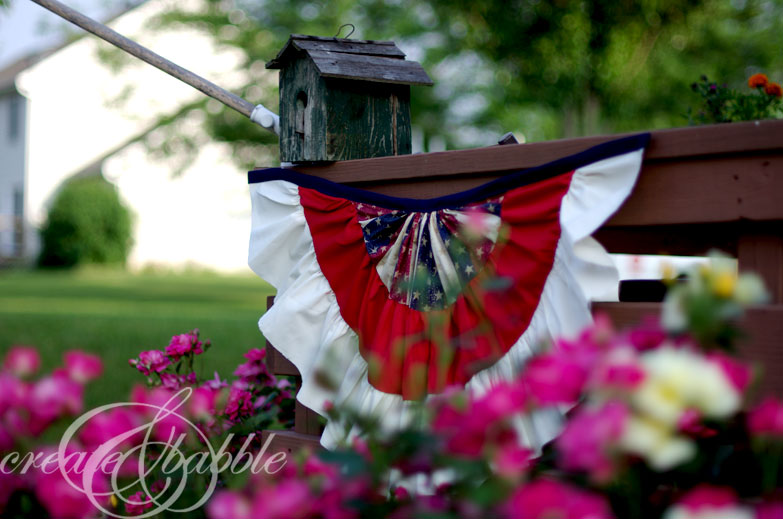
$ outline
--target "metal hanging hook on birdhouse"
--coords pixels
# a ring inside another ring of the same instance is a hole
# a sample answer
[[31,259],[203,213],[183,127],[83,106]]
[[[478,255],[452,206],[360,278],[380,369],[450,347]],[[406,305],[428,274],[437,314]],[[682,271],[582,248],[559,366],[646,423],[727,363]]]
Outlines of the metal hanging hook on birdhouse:
[[345,23],[347,24],[344,24],[339,27],[337,32],[334,37],[338,39],[341,32],[342,32],[343,28],[347,27],[351,28],[350,32],[346,35],[344,39],[348,39],[353,34],[355,30],[355,26],[354,25],[350,23]]

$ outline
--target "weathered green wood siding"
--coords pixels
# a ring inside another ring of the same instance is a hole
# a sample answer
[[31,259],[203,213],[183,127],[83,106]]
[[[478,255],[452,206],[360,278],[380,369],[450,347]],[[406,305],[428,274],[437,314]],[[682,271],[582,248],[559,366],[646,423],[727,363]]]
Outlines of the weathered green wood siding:
[[281,161],[293,162],[335,161],[385,156],[411,154],[410,86],[351,80],[322,78],[311,61],[304,57],[293,60],[280,70],[280,113],[281,121],[280,144]]
[[395,85],[364,81],[326,79],[327,95],[327,124],[326,133],[327,137],[326,150],[327,160],[344,160],[410,154],[411,150],[410,89],[407,85]]

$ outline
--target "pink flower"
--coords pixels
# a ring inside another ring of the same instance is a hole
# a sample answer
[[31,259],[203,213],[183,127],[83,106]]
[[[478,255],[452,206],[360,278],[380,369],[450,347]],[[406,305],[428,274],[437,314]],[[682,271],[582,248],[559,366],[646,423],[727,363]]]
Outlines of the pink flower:
[[159,373],[165,369],[170,364],[170,360],[162,351],[156,350],[152,350],[148,351],[140,352],[138,359],[132,359],[128,362],[145,375],[149,375],[153,372]]
[[215,414],[215,410],[218,391],[206,386],[202,386],[193,391],[188,402],[188,409],[194,418],[204,421],[209,421]]
[[[11,450],[15,442],[14,438],[1,421],[0,422],[0,452]],[[0,499],[0,510],[1,508],[2,499]]]
[[[118,407],[94,416],[83,425],[79,432],[79,438],[86,448],[91,450],[141,424],[137,415],[127,408]],[[128,438],[126,445],[131,447],[132,441]]]
[[239,493],[225,490],[216,493],[207,505],[207,515],[209,519],[250,519],[251,506],[249,501]]
[[713,352],[707,356],[708,360],[715,363],[721,368],[728,379],[739,393],[744,393],[750,383],[752,376],[752,370],[748,365],[722,352]]
[[717,431],[702,424],[702,417],[696,409],[686,409],[680,417],[677,423],[678,430],[694,438],[708,438],[716,435]]
[[[60,470],[55,470],[49,474],[42,471],[35,471],[35,493],[38,500],[47,510],[52,519],[67,519],[97,517],[98,512],[83,491],[76,489],[65,480]],[[108,488],[108,484],[99,470],[93,479],[92,492],[96,494],[106,492]],[[71,480],[78,486],[82,484],[81,476],[71,464],[66,464],[65,469]],[[53,448],[47,448],[42,451],[44,457],[57,450]],[[66,456],[76,452],[68,448]],[[105,501],[105,498],[98,496],[99,501]],[[108,503],[103,502],[104,507]]]
[[246,390],[243,385],[234,383],[231,388],[224,412],[228,418],[235,421],[241,418],[248,416],[253,410],[252,393]]
[[590,379],[590,387],[601,390],[627,391],[638,387],[644,379],[645,373],[636,355],[635,351],[627,347],[620,347],[612,350],[599,362]]
[[196,329],[191,332],[173,336],[169,344],[166,348],[165,353],[172,358],[172,360],[176,362],[180,357],[191,353],[196,355],[203,353],[202,343],[198,339],[198,330]]
[[125,504],[125,510],[128,515],[133,516],[142,515],[145,510],[152,508],[153,504],[150,497],[145,495],[141,490],[136,493],[127,497]]
[[544,479],[539,479],[517,489],[503,508],[504,515],[510,519],[609,519],[614,517],[606,500],[602,497],[554,480]]
[[764,502],[757,505],[755,519],[783,519],[783,502],[777,501],[773,501],[771,502]]
[[783,403],[775,398],[770,396],[763,401],[748,413],[747,418],[747,426],[752,435],[759,436],[766,435],[778,437],[783,437]]
[[64,360],[66,370],[71,378],[76,381],[83,384],[100,376],[103,370],[103,366],[100,357],[77,350],[73,350],[65,353]]
[[18,489],[23,488],[24,484],[21,477],[16,474],[10,473],[0,470],[0,517],[2,517],[5,508],[11,495]]
[[310,489],[306,482],[294,479],[287,479],[274,487],[262,489],[253,499],[251,517],[255,519],[293,519],[310,517],[318,511],[323,510],[324,504],[311,495]]
[[26,406],[30,385],[20,380],[9,373],[0,372],[0,416],[4,415],[9,408]]
[[410,498],[410,494],[406,488],[401,486],[396,486],[393,491],[394,498],[398,501],[408,501]]
[[180,398],[174,398],[175,393],[163,387],[154,387],[147,395],[146,402],[158,408],[150,408],[147,412],[148,417],[151,418],[158,416],[152,435],[158,441],[166,442],[170,440],[175,441],[180,435],[187,434],[189,430],[189,426],[181,417],[185,412],[185,406]]
[[656,316],[648,316],[643,318],[641,324],[630,330],[627,334],[627,340],[636,350],[641,352],[656,348],[660,346],[665,341],[667,337],[665,330],[661,327],[659,318]]
[[435,401],[436,413],[432,425],[434,431],[438,432],[446,444],[446,449],[452,453],[469,457],[477,457],[488,447],[499,448],[507,444],[516,442],[516,434],[508,423],[510,416],[524,407],[526,401],[524,392],[520,386],[508,384],[501,384],[494,387],[480,398],[468,398],[466,394],[459,394],[454,398]]
[[175,390],[175,391],[180,389],[184,386],[192,385],[196,383],[196,374],[192,372],[187,375],[179,375],[172,373],[161,373],[160,376],[162,386],[168,389]]
[[580,408],[567,423],[563,431],[556,441],[560,452],[559,463],[566,470],[587,471],[594,481],[603,483],[613,478],[614,466],[611,456],[611,449],[620,439],[624,431],[630,412],[624,403],[611,400],[598,409]]
[[703,484],[689,491],[675,506],[669,508],[664,515],[665,519],[675,518],[688,519],[711,519],[717,517],[730,517],[740,519],[753,519],[752,510],[738,503],[736,494],[732,489],[725,487],[715,487]]
[[473,411],[475,414],[476,419],[488,421],[489,422],[508,417],[523,410],[527,402],[527,396],[522,386],[517,384],[503,383],[499,383],[491,388],[482,396],[474,400]]
[[513,443],[509,443],[500,447],[495,454],[493,458],[495,471],[500,475],[511,479],[515,479],[525,474],[531,465],[532,451]]
[[266,351],[258,348],[254,348],[249,350],[244,355],[245,358],[251,361],[263,361],[266,356]]
[[39,369],[40,363],[40,357],[37,351],[34,347],[26,346],[12,346],[6,354],[4,362],[4,369],[20,377],[25,377],[33,374]]
[[568,355],[549,353],[541,356],[536,357],[529,361],[522,375],[522,383],[527,390],[532,400],[540,405],[567,403],[572,403],[577,401],[582,391],[586,381],[588,371]]
[[61,416],[68,414],[80,414],[83,408],[83,386],[71,379],[66,374],[57,372],[51,375],[41,379],[34,384],[29,396],[29,409],[34,418],[40,419],[42,426]]
[[213,379],[205,381],[203,385],[210,388],[215,390],[227,387],[227,383],[221,379],[217,371],[215,371]]
[[264,360],[266,354],[264,350],[255,348],[248,351],[244,356],[247,360],[247,362],[240,364],[234,372],[234,375],[239,377],[244,381],[248,383],[267,384],[274,384],[275,380],[269,373]]
[[714,508],[721,508],[732,505],[737,504],[737,497],[735,492],[731,488],[723,487],[716,487],[703,484],[696,487],[684,495],[677,503],[682,505],[692,511],[696,512],[705,507]]

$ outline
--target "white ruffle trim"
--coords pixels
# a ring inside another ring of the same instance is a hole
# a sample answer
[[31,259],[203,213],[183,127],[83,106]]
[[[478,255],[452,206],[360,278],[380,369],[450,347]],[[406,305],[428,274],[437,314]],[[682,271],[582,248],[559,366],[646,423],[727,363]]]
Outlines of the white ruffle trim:
[[[278,290],[275,303],[259,321],[260,330],[273,345],[298,368],[302,376],[302,385],[297,398],[302,404],[324,416],[327,402],[377,417],[385,430],[396,430],[408,424],[414,418],[410,402],[403,401],[401,396],[381,392],[368,383],[366,362],[359,353],[358,337],[342,319],[335,296],[319,267],[296,184],[278,180],[251,184],[252,220],[249,254],[249,267]],[[485,393],[494,383],[515,378],[529,358],[554,337],[575,335],[592,321],[588,302],[593,299],[617,300],[618,274],[609,255],[590,235],[614,213],[631,192],[641,165],[643,149],[639,150],[599,161],[576,170],[561,207],[561,233],[553,268],[545,284],[539,304],[526,331],[497,363],[475,375],[466,386],[478,394]],[[537,450],[558,434],[561,426],[561,412],[551,409],[523,417],[517,422],[525,443]],[[329,422],[321,438],[323,447],[333,448],[357,434],[350,424]],[[333,380],[332,388],[323,387],[324,377]]]

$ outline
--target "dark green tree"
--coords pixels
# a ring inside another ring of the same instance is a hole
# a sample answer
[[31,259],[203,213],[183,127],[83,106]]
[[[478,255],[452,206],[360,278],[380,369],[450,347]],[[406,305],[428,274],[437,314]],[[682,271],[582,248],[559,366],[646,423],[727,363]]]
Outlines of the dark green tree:
[[[609,1],[559,0],[551,3],[538,0],[485,1],[453,0],[291,0],[284,2],[237,0],[202,0],[197,11],[172,10],[159,20],[160,31],[177,22],[201,28],[222,44],[242,50],[248,82],[236,93],[277,110],[276,78],[263,69],[264,62],[274,57],[291,33],[333,36],[344,22],[356,25],[355,38],[392,39],[415,60],[421,61],[436,81],[435,88],[413,87],[413,127],[425,151],[443,144],[450,148],[490,145],[505,131],[514,131],[529,141],[602,133],[650,129],[683,125],[688,106],[698,102],[688,86],[702,74],[739,87],[752,72],[764,71],[777,80],[783,73],[783,2],[779,0],[619,0]],[[239,159],[247,166],[274,155],[274,137],[232,111],[205,101],[192,109],[207,111],[205,128],[211,139],[231,143]],[[177,139],[177,125],[168,123],[168,139]]]

